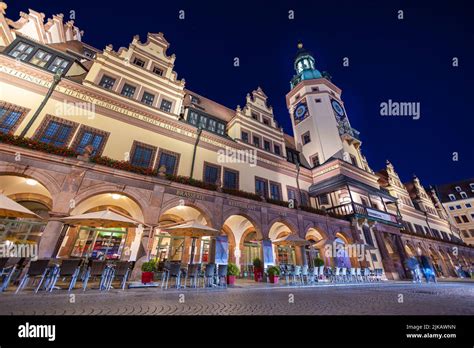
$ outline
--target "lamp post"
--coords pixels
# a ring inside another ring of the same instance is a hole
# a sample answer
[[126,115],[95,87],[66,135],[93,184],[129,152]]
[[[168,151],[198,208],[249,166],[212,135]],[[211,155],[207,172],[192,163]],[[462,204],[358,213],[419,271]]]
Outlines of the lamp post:
[[31,118],[26,126],[23,130],[20,135],[21,138],[25,137],[27,133],[41,112],[51,96],[55,88],[59,83],[61,80],[63,76],[63,72],[59,69],[55,74],[53,78],[53,81],[49,89],[42,102]]
[[197,136],[196,141],[194,145],[192,161],[191,168],[190,178],[192,179],[193,177],[194,166],[196,154],[197,148],[197,146],[199,142],[202,131],[202,129],[200,125],[197,132]]

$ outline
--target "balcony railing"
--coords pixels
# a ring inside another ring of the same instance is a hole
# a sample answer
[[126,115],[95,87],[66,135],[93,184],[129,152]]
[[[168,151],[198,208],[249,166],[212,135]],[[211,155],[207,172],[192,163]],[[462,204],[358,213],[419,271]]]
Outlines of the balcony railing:
[[395,225],[400,226],[402,225],[398,216],[390,213],[373,208],[364,206],[364,205],[353,202],[337,206],[326,209],[328,213],[332,213],[344,216],[350,216],[355,215],[367,218],[368,219],[378,221]]

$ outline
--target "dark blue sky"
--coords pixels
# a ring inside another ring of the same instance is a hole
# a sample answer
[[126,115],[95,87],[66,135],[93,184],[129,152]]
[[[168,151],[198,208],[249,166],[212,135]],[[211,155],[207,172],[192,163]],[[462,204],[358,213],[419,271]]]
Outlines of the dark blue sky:
[[[246,94],[260,85],[266,93],[279,123],[291,134],[291,125],[285,103],[285,95],[289,90],[289,82],[294,73],[293,64],[297,41],[302,40],[306,48],[314,53],[318,70],[330,72],[335,84],[343,90],[342,95],[352,126],[361,132],[362,148],[372,168],[378,171],[389,158],[405,182],[416,172],[424,185],[443,183],[474,176],[474,153],[472,144],[474,125],[472,108],[474,71],[474,18],[465,1],[444,1],[437,5],[431,1],[291,1],[286,2],[266,1],[149,1],[123,2],[104,0],[59,1],[29,0],[15,3],[7,0],[7,17],[17,20],[19,12],[31,8],[46,14],[64,13],[67,19],[70,9],[75,11],[77,25],[85,32],[84,41],[100,49],[111,42],[115,49],[128,45],[136,33],[145,41],[147,32],[163,32],[171,45],[168,52],[177,54],[176,69],[179,78],[185,78],[188,88],[234,109],[237,104],[244,105]],[[388,100],[421,103],[421,118],[415,121],[410,118],[380,116],[380,103]],[[240,57],[241,67],[233,67],[233,57]],[[342,67],[343,57],[350,57],[350,67]],[[452,67],[452,57],[459,57],[459,68]],[[295,20],[288,20],[288,10],[295,10]],[[397,20],[398,9],[404,10],[404,20]],[[453,162],[451,154],[459,152],[459,162]],[[185,10],[185,20],[178,20],[178,12]]]

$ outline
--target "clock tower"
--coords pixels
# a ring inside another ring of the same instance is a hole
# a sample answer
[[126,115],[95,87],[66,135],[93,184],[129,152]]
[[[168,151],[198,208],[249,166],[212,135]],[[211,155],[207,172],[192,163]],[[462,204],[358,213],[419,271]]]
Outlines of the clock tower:
[[341,159],[361,168],[369,170],[365,158],[361,155],[360,148],[359,133],[351,127],[341,97],[341,90],[330,81],[330,77],[316,69],[314,56],[303,47],[302,43],[298,43],[298,49],[294,64],[295,74],[291,81],[291,90],[286,97],[287,106],[291,117],[296,146],[301,154],[300,158],[302,162],[312,168],[325,162],[334,157]]

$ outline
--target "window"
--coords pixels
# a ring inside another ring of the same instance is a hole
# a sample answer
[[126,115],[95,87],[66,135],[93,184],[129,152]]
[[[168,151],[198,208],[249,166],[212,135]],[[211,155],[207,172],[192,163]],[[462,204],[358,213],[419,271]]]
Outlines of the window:
[[121,92],[122,95],[130,98],[133,97],[134,94],[136,89],[135,87],[128,84],[124,84],[124,85]]
[[251,116],[253,119],[258,121],[259,119],[259,115],[255,112],[252,111],[251,114]]
[[270,120],[268,118],[264,117],[263,118],[263,123],[268,126],[270,126]]
[[455,189],[457,192],[461,192],[461,187],[457,186],[456,185]]
[[201,114],[199,122],[198,127],[202,129],[206,129],[207,125],[207,117],[206,117],[202,115]]
[[140,67],[144,67],[145,65],[145,61],[137,57],[135,57],[133,61],[133,64],[138,66]]
[[281,149],[279,145],[275,144],[274,145],[274,153],[278,155],[281,155]]
[[142,98],[142,102],[148,105],[152,105],[154,100],[154,95],[147,92],[144,92]]
[[197,104],[199,103],[199,99],[196,97],[192,95],[191,96],[191,103]]
[[53,62],[48,68],[48,70],[55,73],[57,72],[61,74],[66,68],[68,66],[69,62],[69,61],[59,57],[56,57]]
[[469,203],[466,203],[465,206],[466,208],[470,208],[473,206]]
[[110,76],[104,75],[101,79],[99,86],[100,86],[106,89],[112,89],[114,85],[116,80]]
[[316,98],[315,101],[317,103],[321,103],[321,99],[320,98]]
[[318,154],[311,156],[311,160],[313,167],[319,166],[320,164],[319,158]]
[[169,151],[161,149],[160,150],[158,156],[158,169],[162,166],[166,166],[166,171],[165,173],[169,175],[176,175],[178,166],[179,159],[179,155],[180,154]]
[[152,146],[144,144],[138,142],[134,142],[132,149],[131,162],[132,165],[144,168],[149,168],[152,166],[156,150],[156,148]]
[[472,191],[473,190],[474,192],[474,183],[470,183],[469,185]]
[[455,208],[453,206],[449,206],[449,210],[455,210]]
[[374,246],[373,238],[372,237],[371,232],[368,226],[364,225],[363,226],[362,228],[364,236],[366,243],[372,246]]
[[0,102],[0,133],[12,133],[15,131],[21,120],[23,115],[26,113],[26,110],[9,104]]
[[301,204],[304,206],[310,206],[310,203],[309,196],[308,192],[302,191],[301,192]]
[[253,145],[257,147],[260,147],[260,138],[257,136],[253,136]]
[[454,195],[455,194],[450,194],[448,195],[450,200],[453,201],[457,200],[456,199]]
[[426,226],[423,226],[425,234],[428,235],[434,236],[433,235],[433,234],[430,229]]
[[201,114],[191,109],[188,114],[187,120],[190,124],[220,135],[225,135],[226,124],[218,120]]
[[290,149],[287,149],[287,157],[288,161],[295,164],[299,163],[299,156],[298,152],[295,151]]
[[210,119],[209,118],[207,127],[206,129],[212,132],[216,132],[216,124],[217,124],[216,120],[212,119]]
[[247,144],[249,141],[249,134],[246,132],[242,131],[241,133],[241,137],[242,141],[246,142]]
[[287,193],[289,202],[291,200],[295,202],[299,201],[298,200],[297,197],[298,197],[296,189],[287,187]]
[[74,129],[73,125],[54,120],[49,120],[44,128],[41,132],[39,137],[39,141],[57,146],[67,146]]
[[467,198],[467,194],[464,192],[460,192],[460,194],[461,198],[466,199]]
[[224,171],[224,180],[223,184],[224,188],[234,189],[238,189],[238,181],[239,173],[236,171],[225,168]]
[[34,46],[27,44],[28,43],[19,42],[9,53],[10,56],[20,60],[25,61],[28,57],[33,51],[34,50]]
[[302,139],[303,145],[305,145],[311,142],[310,134],[311,133],[307,132],[306,133],[302,135]]
[[414,224],[416,233],[424,235],[422,234],[424,234],[422,226],[418,225],[419,224]]
[[172,104],[172,102],[168,100],[164,99],[161,102],[160,109],[166,112],[171,112]]
[[108,133],[85,126],[81,126],[79,133],[76,138],[75,142],[73,146],[78,153],[83,154],[87,146],[91,145],[93,148],[91,155],[99,155],[104,147],[105,143]]
[[269,141],[265,140],[264,141],[264,149],[267,151],[271,151],[271,145]]
[[458,223],[462,223],[462,222],[459,216],[454,216],[455,221]]
[[225,133],[225,127],[226,127],[224,123],[218,122],[217,127],[217,134],[222,135],[226,134]]
[[465,215],[461,215],[461,220],[462,218],[463,223],[468,223],[469,221],[468,217]]
[[258,178],[256,176],[255,181],[255,193],[261,196],[266,197],[268,196],[268,189],[267,185],[268,181],[264,179]]
[[329,199],[327,194],[323,194],[318,196],[319,204],[322,205],[328,205],[329,203]]
[[193,111],[190,111],[188,117],[188,122],[193,125],[196,126],[197,126],[199,118],[199,114]]
[[456,205],[456,209],[461,209],[461,205]]
[[271,182],[270,183],[270,195],[271,199],[276,200],[281,200],[281,185],[277,183]]
[[360,197],[361,199],[362,205],[366,206],[370,206],[369,203],[369,201],[364,197]]
[[40,67],[45,67],[52,57],[52,54],[46,52],[42,50],[38,50],[35,54],[30,60],[30,63]]
[[160,68],[155,66],[153,69],[153,73],[159,76],[163,76],[163,70]]
[[469,233],[465,230],[463,230],[461,231],[464,238],[470,238],[470,237]]
[[220,178],[220,167],[205,162],[204,167],[204,182],[212,184],[216,184],[217,182]]

